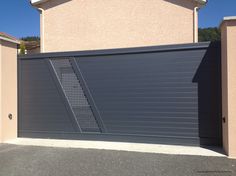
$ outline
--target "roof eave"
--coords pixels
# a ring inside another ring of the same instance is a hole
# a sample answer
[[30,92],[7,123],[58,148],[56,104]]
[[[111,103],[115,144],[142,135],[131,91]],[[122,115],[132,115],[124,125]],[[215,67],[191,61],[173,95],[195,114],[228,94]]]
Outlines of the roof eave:
[[[37,6],[45,2],[50,1],[48,0],[30,0],[30,1],[33,6]],[[193,0],[196,1],[198,3],[199,3],[200,6],[205,6],[203,5],[207,4],[208,0]]]
[[194,0],[201,6],[203,6],[207,4],[208,0]]
[[13,43],[18,44],[20,44],[20,41],[11,39],[1,36],[0,35],[0,40],[1,40]]
[[32,6],[36,6],[36,7],[41,4],[50,0],[30,0],[30,2]]

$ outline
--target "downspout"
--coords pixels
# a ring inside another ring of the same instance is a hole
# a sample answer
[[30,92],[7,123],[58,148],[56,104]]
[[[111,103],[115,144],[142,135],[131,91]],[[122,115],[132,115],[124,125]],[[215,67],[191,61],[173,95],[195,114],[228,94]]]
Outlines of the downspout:
[[40,8],[37,9],[40,11],[40,49],[41,53],[45,52],[44,45],[44,9]]
[[194,27],[193,31],[194,29],[193,34],[193,42],[196,43],[198,42],[198,13],[199,7],[197,6],[195,7],[194,8],[194,15],[193,20],[194,18],[193,24],[193,29]]
[[193,19],[193,29],[194,27],[193,32],[193,42],[196,43],[198,42],[198,13],[199,9],[205,6],[208,2],[208,0],[195,0],[196,2],[196,4],[194,8]]

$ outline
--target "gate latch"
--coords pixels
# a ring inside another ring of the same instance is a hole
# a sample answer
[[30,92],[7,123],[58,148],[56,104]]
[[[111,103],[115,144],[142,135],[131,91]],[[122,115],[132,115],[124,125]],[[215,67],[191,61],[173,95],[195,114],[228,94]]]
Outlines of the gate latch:
[[227,122],[226,121],[226,118],[224,117],[222,117],[223,123]]

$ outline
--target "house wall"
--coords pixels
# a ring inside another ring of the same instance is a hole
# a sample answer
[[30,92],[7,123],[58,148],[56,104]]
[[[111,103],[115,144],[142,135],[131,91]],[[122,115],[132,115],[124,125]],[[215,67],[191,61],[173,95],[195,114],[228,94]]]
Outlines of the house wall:
[[[0,39],[0,142],[3,142],[7,140],[16,138],[17,136],[17,45],[18,44],[7,41]],[[12,119],[9,119],[7,115],[12,114]]]
[[223,123],[223,142],[224,148],[227,154],[231,157],[236,158],[236,102],[236,69],[235,71],[236,65],[236,17],[233,17],[235,18],[229,20],[226,18],[223,22],[221,26],[222,38],[222,106],[223,104],[222,109],[223,116],[225,119],[225,123]]
[[182,43],[191,43],[195,41],[194,38],[194,26],[198,24],[194,20],[194,8],[196,5],[193,1],[185,0],[134,0],[130,1],[124,0],[85,0],[52,0],[45,3],[41,4],[41,22],[42,52],[85,50],[132,47]]

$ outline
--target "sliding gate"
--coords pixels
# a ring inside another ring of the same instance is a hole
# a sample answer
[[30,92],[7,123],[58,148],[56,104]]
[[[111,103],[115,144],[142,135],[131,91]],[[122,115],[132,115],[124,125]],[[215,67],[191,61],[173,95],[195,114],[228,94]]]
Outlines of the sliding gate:
[[20,56],[19,61],[19,128],[18,137],[31,137],[77,139],[123,141],[194,145],[221,145],[221,97],[220,48],[219,43],[200,43],[194,44],[163,46],[139,48],[92,51],[56,53]]

